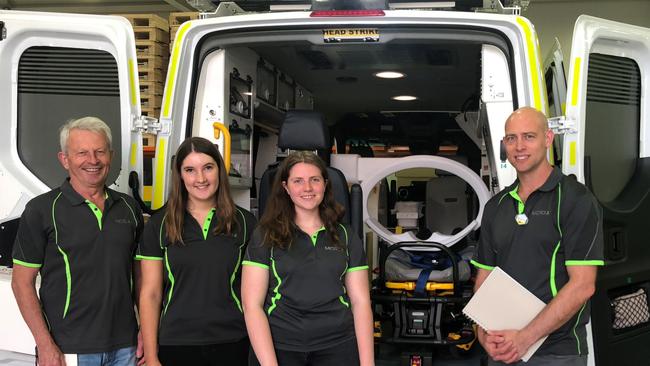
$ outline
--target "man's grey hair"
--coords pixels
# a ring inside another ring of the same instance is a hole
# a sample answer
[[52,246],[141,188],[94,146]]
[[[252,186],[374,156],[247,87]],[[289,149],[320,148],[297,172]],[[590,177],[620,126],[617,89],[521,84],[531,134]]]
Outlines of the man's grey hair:
[[96,117],[88,116],[66,122],[60,129],[60,147],[62,152],[67,153],[67,145],[71,129],[77,129],[89,131],[105,135],[109,150],[112,150],[112,136],[110,128],[104,121]]

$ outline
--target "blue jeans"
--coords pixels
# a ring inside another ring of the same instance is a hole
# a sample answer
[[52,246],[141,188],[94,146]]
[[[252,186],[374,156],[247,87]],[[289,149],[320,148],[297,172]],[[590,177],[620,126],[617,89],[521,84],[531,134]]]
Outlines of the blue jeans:
[[[531,357],[527,363],[521,361],[511,364],[511,366],[516,366],[520,365],[523,366],[587,366],[587,355],[541,355]],[[504,363],[491,360],[488,356],[488,366],[506,365]]]
[[136,366],[136,358],[135,353],[137,348],[133,346],[102,353],[86,354],[77,354],[78,366]]

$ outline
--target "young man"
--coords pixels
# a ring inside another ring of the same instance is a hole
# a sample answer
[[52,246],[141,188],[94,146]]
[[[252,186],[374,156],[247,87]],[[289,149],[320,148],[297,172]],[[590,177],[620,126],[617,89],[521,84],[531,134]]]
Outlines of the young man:
[[490,358],[488,365],[508,364],[518,362],[532,344],[548,334],[548,338],[525,366],[552,365],[587,365],[587,347],[585,326],[589,319],[589,299],[594,292],[597,266],[603,265],[603,247],[602,220],[599,206],[590,192],[573,178],[564,175],[547,161],[547,150],[552,147],[553,133],[548,128],[546,117],[540,112],[528,106],[514,111],[506,121],[504,141],[508,159],[517,172],[517,180],[489,201],[484,210],[479,247],[472,263],[478,268],[475,288],[478,289],[494,267],[498,266],[547,304],[540,314],[521,330],[495,330],[488,333],[479,329],[478,337]]
[[[65,123],[60,132],[61,151],[57,157],[70,176],[60,187],[34,198],[28,203],[22,216],[13,252],[14,265],[12,286],[20,311],[36,340],[38,366],[64,366],[67,360],[82,366],[135,366],[137,330],[132,287],[134,251],[142,229],[142,215],[134,200],[105,186],[112,157],[110,128],[102,121],[92,116]],[[39,271],[41,276],[39,298],[36,294],[35,281]],[[63,354],[77,354],[67,357]]]

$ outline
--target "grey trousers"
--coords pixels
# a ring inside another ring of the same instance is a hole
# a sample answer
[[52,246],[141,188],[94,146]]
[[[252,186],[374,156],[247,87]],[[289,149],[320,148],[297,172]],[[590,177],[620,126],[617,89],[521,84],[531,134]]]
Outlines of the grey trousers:
[[[570,355],[566,356],[560,355],[541,355],[531,357],[527,363],[522,361],[508,365],[525,366],[587,366],[587,355]],[[506,365],[505,363],[494,361],[488,358],[488,366],[499,366]]]

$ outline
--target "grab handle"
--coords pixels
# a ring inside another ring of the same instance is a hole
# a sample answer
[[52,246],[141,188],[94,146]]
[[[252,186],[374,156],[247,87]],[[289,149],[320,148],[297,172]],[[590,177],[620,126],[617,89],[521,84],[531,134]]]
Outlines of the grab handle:
[[231,160],[231,136],[228,127],[221,123],[216,122],[213,123],[214,137],[215,139],[219,139],[222,132],[224,136],[224,150],[223,157],[226,170],[228,174],[230,170]]

